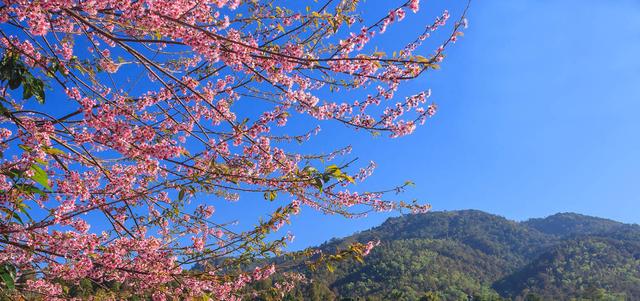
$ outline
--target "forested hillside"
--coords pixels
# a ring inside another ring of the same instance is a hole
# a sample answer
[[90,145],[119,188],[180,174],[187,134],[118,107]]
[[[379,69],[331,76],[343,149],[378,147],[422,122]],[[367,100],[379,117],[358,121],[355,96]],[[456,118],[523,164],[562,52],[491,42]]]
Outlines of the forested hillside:
[[391,218],[380,226],[342,239],[333,239],[318,248],[330,253],[355,241],[364,242],[378,238],[381,242],[362,263],[351,261],[337,263],[332,271],[322,268],[313,272],[299,267],[312,281],[287,296],[289,300],[570,300],[640,300],[640,227],[604,219],[569,213],[558,214],[542,219],[533,219],[523,222],[517,222],[479,211],[467,211],[439,212]]

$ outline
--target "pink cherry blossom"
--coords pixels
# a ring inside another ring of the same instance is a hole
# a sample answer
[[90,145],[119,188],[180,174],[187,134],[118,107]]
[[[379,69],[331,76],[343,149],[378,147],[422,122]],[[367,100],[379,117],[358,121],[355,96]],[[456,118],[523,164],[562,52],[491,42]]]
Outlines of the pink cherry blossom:
[[[123,292],[154,300],[191,300],[205,296],[217,300],[237,300],[259,293],[253,290],[252,283],[272,277],[274,289],[282,296],[305,278],[278,265],[248,266],[249,260],[282,254],[294,236],[281,230],[305,209],[355,218],[374,211],[407,210],[420,213],[430,209],[429,205],[389,199],[408,185],[371,192],[360,192],[356,184],[371,176],[377,164],[350,160],[352,148],[346,145],[323,154],[303,145],[323,134],[319,126],[331,122],[342,126],[346,135],[352,128],[395,138],[413,133],[437,112],[428,89],[408,96],[403,89],[412,80],[439,67],[449,47],[460,40],[467,22],[463,12],[459,21],[451,24],[448,10],[429,23],[407,44],[383,51],[372,50],[388,27],[402,27],[408,9],[417,14],[420,1],[412,0],[395,7],[386,7],[384,16],[375,16],[375,23],[365,23],[360,15],[365,9],[345,9],[339,0],[304,11],[239,0],[87,0],[10,0],[0,8],[2,64],[21,70],[19,79],[0,83],[0,153],[0,264],[13,266],[17,277],[35,274],[28,282],[16,284],[16,298],[37,294],[45,300],[73,300],[72,288],[86,278],[97,284],[120,283]],[[242,199],[260,199],[269,204],[255,209],[275,208],[252,227],[233,224],[234,219],[216,210],[222,202],[234,203]],[[450,26],[453,32],[429,51],[431,32]],[[368,242],[361,253],[367,256],[378,242]],[[225,269],[221,262],[244,269]],[[191,270],[194,264],[201,264],[202,270]]]

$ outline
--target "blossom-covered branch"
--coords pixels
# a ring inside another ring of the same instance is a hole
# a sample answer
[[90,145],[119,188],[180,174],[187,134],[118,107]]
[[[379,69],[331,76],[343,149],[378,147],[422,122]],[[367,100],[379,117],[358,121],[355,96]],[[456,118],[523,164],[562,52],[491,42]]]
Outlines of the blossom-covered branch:
[[[219,300],[236,300],[248,295],[249,284],[270,277],[278,268],[270,264],[250,270],[224,268],[279,254],[290,237],[268,239],[304,207],[354,218],[372,211],[408,209],[418,213],[429,209],[429,205],[391,201],[384,195],[401,191],[408,183],[392,189],[362,193],[353,186],[372,174],[375,164],[358,169],[355,159],[346,164],[331,164],[332,159],[349,155],[350,147],[323,154],[290,152],[288,144],[303,143],[318,134],[320,120],[334,121],[351,128],[397,137],[406,135],[435,114],[436,105],[429,102],[429,89],[394,102],[394,95],[401,85],[440,65],[447,47],[461,36],[466,23],[464,12],[436,50],[425,50],[421,47],[434,31],[446,26],[451,16],[447,11],[426,26],[423,33],[392,55],[367,49],[375,38],[404,19],[407,11],[419,14],[419,0],[396,3],[387,14],[372,24],[365,24],[359,13],[357,0],[327,1],[317,7],[299,11],[278,6],[275,1],[205,0],[53,0],[48,1],[6,0],[0,7],[0,155],[0,262],[4,289],[13,296],[50,300],[71,298],[69,287],[85,280],[105,289],[112,297],[151,296],[155,300],[209,297]],[[223,216],[216,216],[214,203],[221,200],[234,201],[247,194],[258,194],[268,202],[281,202],[282,206],[249,231],[234,232]],[[353,246],[347,253],[360,260],[375,244]],[[292,115],[314,123],[306,130],[290,124]],[[282,292],[302,278],[290,273],[286,281],[276,286]],[[238,102],[255,102],[255,111],[248,112],[237,109]],[[110,225],[101,233],[90,228],[95,222]],[[122,284],[117,291],[108,289],[106,282]],[[195,262],[204,267],[201,272],[188,269]],[[326,98],[334,91],[343,91],[339,97]]]

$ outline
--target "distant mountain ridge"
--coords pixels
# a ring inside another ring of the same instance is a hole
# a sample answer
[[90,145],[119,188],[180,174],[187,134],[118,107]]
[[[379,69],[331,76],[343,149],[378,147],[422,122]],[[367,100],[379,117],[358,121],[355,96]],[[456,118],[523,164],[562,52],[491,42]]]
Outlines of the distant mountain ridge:
[[300,268],[313,281],[286,296],[290,300],[510,300],[640,300],[640,226],[621,223],[611,220],[572,213],[564,213],[518,222],[477,210],[434,212],[390,218],[379,226],[341,239],[333,239],[317,248],[330,252],[356,241],[362,242],[379,239],[382,243],[365,259],[365,263],[345,262],[338,264],[333,273],[323,270],[313,272]]
[[576,234],[583,234],[605,233],[628,225],[616,221],[574,213],[559,213],[543,218],[533,218],[523,222],[527,226],[534,228],[544,233],[554,235],[564,236]]

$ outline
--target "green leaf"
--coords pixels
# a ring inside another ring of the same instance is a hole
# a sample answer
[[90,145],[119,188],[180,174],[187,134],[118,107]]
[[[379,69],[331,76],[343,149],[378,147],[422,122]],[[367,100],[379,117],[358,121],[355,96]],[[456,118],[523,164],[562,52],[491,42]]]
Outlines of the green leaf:
[[22,98],[24,99],[28,99],[32,97],[33,96],[33,92],[30,84],[27,84],[23,85],[23,94]]
[[9,216],[16,220],[22,225],[24,225],[24,223],[18,214],[12,211],[7,208],[0,208],[0,210],[4,212]]
[[40,80],[39,79],[35,87],[35,95],[34,95],[36,99],[39,103],[44,104],[45,102],[44,83]]
[[178,199],[181,201],[184,200],[184,197],[186,193],[186,189],[185,188],[181,188],[178,195]]
[[413,57],[413,58],[417,60],[417,61],[422,63],[426,63],[430,62],[430,60],[422,56],[418,55]]
[[50,155],[64,155],[65,153],[65,152],[59,149],[55,148],[48,147],[44,147],[43,150],[46,153]]
[[7,289],[11,290],[15,289],[15,282],[14,280],[15,274],[13,271],[13,267],[4,264],[0,270],[0,277],[7,288]]
[[30,178],[33,180],[37,183],[41,185],[50,191],[52,190],[48,183],[48,177],[46,173],[42,168],[37,165],[33,164],[30,169],[34,171],[34,175]]
[[32,148],[26,145],[22,144],[19,145],[17,146],[25,151],[30,152],[32,151]]
[[13,187],[15,187],[20,191],[25,193],[34,194],[39,194],[43,195],[44,193],[45,192],[35,186],[30,184],[18,184]]
[[339,167],[335,164],[334,164],[327,166],[325,169],[325,171],[330,171],[339,170]]
[[9,81],[9,87],[11,90],[15,90],[16,89],[20,86],[21,82],[20,78],[16,77],[12,77]]
[[320,192],[324,191],[323,190],[323,184],[324,184],[321,178],[315,178],[314,181],[314,186],[319,189]]
[[27,205],[23,203],[21,203],[16,206],[18,206],[20,211],[27,217],[28,217],[30,221],[33,221],[32,217],[30,215],[26,210],[31,208]]
[[22,177],[24,173],[25,172],[15,168],[11,168],[13,169],[2,171],[1,175],[2,174],[8,176],[15,179],[16,178],[22,178]]
[[331,174],[325,174],[322,176],[322,180],[324,183],[328,183],[331,179]]
[[264,193],[264,196],[265,200],[272,201],[274,201],[275,200],[277,196],[277,192],[275,191],[268,191]]
[[342,177],[345,181],[346,180],[351,183],[355,183],[355,181],[351,176],[344,174],[343,173]]
[[309,174],[313,174],[318,172],[317,169],[311,166],[307,166],[302,169],[302,172]]
[[[1,115],[9,117],[10,115],[10,111],[0,103],[0,113]],[[3,97],[2,99],[4,99]]]

